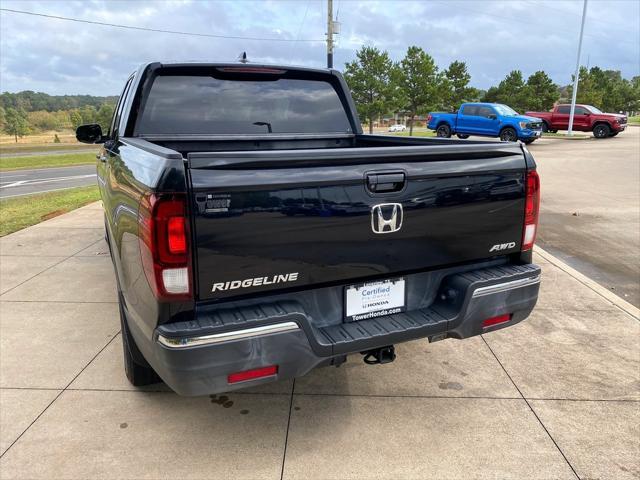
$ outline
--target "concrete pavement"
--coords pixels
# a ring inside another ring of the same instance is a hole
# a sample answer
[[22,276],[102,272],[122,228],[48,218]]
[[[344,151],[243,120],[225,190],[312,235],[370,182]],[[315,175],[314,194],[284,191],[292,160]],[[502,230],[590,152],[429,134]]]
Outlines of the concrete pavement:
[[640,308],[640,127],[631,127],[614,138],[599,140],[594,139],[575,141],[545,138],[535,142],[529,147],[536,160],[541,178],[542,202],[538,243],[552,253],[634,305]]
[[0,198],[9,198],[69,188],[92,185],[96,184],[96,165],[81,165],[76,166],[22,170],[0,171]]
[[128,384],[123,371],[119,321],[112,267],[102,236],[102,211],[97,203],[0,239],[0,479],[100,478],[406,478],[600,478],[631,479],[640,476],[640,326],[635,309],[544,252],[535,255],[544,272],[539,303],[532,318],[512,328],[463,341],[448,340],[432,344],[420,341],[399,345],[396,363],[367,367],[356,355],[340,368],[323,368],[299,379],[214,397],[180,398],[162,384],[138,390]]

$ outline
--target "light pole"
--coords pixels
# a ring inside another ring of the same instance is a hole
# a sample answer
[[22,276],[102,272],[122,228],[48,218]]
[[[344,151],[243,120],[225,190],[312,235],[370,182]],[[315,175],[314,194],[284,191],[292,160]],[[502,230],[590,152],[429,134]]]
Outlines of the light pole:
[[572,97],[568,129],[568,135],[571,136],[572,134],[574,116],[578,85],[579,81],[580,61],[581,51],[587,7],[587,0],[584,0],[582,18],[578,48],[576,68],[574,78]]
[[333,68],[333,19],[332,12],[333,0],[327,0],[327,68]]

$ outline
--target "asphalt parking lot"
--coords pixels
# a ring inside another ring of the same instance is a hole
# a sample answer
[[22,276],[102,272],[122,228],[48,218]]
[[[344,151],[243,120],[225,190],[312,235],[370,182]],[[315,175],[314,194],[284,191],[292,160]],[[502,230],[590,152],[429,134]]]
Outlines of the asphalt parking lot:
[[640,127],[630,127],[616,137],[600,140],[595,139],[570,141],[561,139],[545,138],[534,143],[529,147],[537,161],[542,187],[542,204],[538,244],[582,272],[636,306],[640,308]]
[[396,363],[367,367],[357,356],[341,367],[320,369],[303,378],[213,397],[188,398],[176,396],[161,385],[143,390],[133,389],[124,378],[114,279],[103,236],[101,205],[93,204],[0,239],[0,477],[4,479],[173,478],[461,478],[638,478],[640,471],[640,326],[638,310],[541,250],[534,257],[544,270],[539,303],[531,318],[512,328],[464,341],[448,340],[432,344],[422,341],[399,345]]

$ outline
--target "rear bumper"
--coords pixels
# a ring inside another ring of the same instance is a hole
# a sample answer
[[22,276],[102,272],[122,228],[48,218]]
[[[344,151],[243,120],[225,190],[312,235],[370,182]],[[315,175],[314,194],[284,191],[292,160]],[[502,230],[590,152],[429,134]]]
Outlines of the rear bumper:
[[[345,355],[416,339],[426,338],[432,341],[448,338],[462,339],[513,325],[525,319],[536,304],[540,281],[540,267],[531,265],[512,265],[488,268],[447,276],[441,281],[435,301],[428,307],[364,321],[317,327],[303,307],[295,302],[279,302],[218,311],[217,318],[242,318],[241,323],[233,322],[233,329],[221,321],[195,321],[161,325],[155,332],[148,360],[163,380],[176,392],[183,395],[201,395],[229,391],[278,380],[301,376],[318,366],[341,362]],[[230,385],[227,380],[229,374],[272,365],[278,365],[277,375]],[[483,328],[483,320],[510,314],[509,322]]]

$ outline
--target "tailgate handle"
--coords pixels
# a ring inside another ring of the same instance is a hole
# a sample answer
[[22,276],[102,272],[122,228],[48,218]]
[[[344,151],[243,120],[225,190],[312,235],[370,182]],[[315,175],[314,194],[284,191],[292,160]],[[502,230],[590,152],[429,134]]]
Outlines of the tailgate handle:
[[366,181],[368,190],[373,193],[386,193],[399,192],[404,188],[406,180],[405,173],[403,172],[397,172],[393,173],[368,173],[366,176]]

